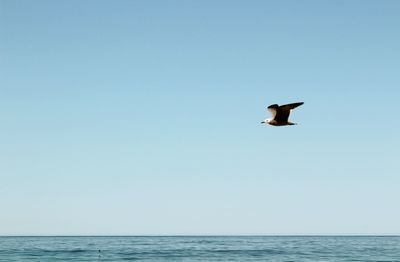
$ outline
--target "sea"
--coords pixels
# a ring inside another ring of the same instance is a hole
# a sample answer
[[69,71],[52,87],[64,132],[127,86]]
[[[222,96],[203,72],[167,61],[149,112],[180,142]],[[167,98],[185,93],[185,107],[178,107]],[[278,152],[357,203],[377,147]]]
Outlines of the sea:
[[0,237],[0,261],[123,261],[127,260],[140,261],[284,261],[288,262],[315,261],[369,261],[378,262],[400,261],[400,236],[122,236],[82,236],[76,237],[70,236],[44,237],[10,237]]

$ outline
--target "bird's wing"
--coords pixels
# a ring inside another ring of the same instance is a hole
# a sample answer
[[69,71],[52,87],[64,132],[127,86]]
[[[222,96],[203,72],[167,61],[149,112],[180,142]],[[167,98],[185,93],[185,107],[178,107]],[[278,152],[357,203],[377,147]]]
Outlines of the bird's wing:
[[293,103],[280,106],[278,110],[277,111],[276,120],[280,122],[287,122],[290,114],[290,111],[295,108],[305,103],[303,102],[299,102],[297,103]]
[[276,117],[277,113],[277,109],[279,109],[279,106],[276,104],[275,104],[268,106],[268,107],[267,109],[271,112],[272,116],[271,120],[272,119],[274,119]]
[[291,110],[305,103],[303,102],[296,102],[298,103],[294,103],[283,105],[282,105],[279,107],[283,110]]

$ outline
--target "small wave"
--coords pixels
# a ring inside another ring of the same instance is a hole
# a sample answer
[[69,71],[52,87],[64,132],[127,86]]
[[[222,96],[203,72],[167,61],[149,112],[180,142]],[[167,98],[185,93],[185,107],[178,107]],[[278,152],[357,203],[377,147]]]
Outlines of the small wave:
[[[52,253],[64,253],[62,252],[69,253],[76,253],[89,252],[93,252],[96,250],[90,250],[78,248],[73,248],[75,249],[43,249],[37,250],[41,252]],[[96,251],[97,253],[97,250]]]

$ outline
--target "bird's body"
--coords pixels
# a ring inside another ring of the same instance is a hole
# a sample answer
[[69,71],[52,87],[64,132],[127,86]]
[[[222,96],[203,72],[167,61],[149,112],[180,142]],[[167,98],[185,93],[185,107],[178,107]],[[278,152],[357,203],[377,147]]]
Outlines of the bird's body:
[[279,106],[278,104],[269,105],[267,109],[272,113],[272,118],[268,119],[266,119],[260,123],[262,123],[277,126],[295,125],[297,123],[293,123],[289,121],[288,120],[291,110],[305,103],[303,102],[296,102],[298,103],[293,103]]

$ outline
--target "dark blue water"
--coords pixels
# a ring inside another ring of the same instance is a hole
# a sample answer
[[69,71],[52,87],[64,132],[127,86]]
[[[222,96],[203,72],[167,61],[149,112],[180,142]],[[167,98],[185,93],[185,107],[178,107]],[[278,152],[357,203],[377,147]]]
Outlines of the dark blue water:
[[400,237],[351,237],[347,236],[303,237],[276,237],[269,236],[265,237],[0,237],[0,261],[120,261],[127,260],[150,261],[297,261],[383,261],[400,261]]

